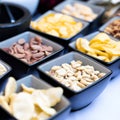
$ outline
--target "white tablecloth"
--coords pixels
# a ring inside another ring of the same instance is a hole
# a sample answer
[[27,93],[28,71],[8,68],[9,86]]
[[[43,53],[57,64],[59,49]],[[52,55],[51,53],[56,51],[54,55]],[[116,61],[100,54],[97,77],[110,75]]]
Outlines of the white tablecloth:
[[85,108],[71,113],[70,114],[68,118],[65,120],[120,120],[120,75],[118,76],[109,82],[108,86],[106,88],[91,104]]

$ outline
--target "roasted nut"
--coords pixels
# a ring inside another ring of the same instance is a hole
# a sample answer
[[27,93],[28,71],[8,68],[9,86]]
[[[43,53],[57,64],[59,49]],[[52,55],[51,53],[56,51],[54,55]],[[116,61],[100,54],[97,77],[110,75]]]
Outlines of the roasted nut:
[[26,52],[29,48],[29,43],[25,43],[23,47]]
[[23,45],[25,43],[25,39],[19,39],[18,42],[18,44]]
[[92,10],[90,7],[83,5],[79,3],[74,3],[71,5],[69,4],[65,6],[61,12],[65,13],[66,14],[71,15],[78,18],[86,20],[86,21],[90,21],[94,20],[97,16]]
[[34,36],[36,37],[31,38],[29,42],[30,43],[25,42],[25,40],[23,39],[19,39],[18,41],[8,48],[3,48],[3,50],[20,59],[25,62],[29,64],[33,64],[33,63],[38,61],[45,57],[46,56],[50,55],[52,53],[53,49],[51,46],[43,45],[42,42],[41,38],[38,36]]
[[95,70],[93,66],[87,65],[83,66],[81,61],[77,60],[79,61],[71,61],[71,63],[70,64],[66,63],[65,63],[60,66],[53,66],[50,71],[46,71],[46,73],[53,77],[61,83],[75,91],[77,91],[81,90],[81,89],[86,87],[91,84],[95,81],[104,76],[105,74],[106,73],[102,73],[99,71]]
[[39,52],[34,54],[33,53],[32,58],[38,58],[44,56],[44,52]]
[[120,18],[119,20],[115,20],[106,27],[104,31],[109,34],[110,34],[119,39],[120,39]]

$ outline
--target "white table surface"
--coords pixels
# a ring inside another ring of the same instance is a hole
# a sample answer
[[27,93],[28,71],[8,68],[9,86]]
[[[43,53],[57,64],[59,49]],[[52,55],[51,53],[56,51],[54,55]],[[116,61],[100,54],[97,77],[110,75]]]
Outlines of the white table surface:
[[108,86],[105,89],[90,105],[85,108],[82,109],[71,113],[70,114],[66,120],[120,120],[120,75],[118,76],[109,82]]

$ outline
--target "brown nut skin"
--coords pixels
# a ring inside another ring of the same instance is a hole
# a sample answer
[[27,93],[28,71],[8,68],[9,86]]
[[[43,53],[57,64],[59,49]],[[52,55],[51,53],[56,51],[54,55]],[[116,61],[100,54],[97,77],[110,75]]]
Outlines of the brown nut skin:
[[26,52],[28,50],[30,46],[29,47],[29,43],[25,43],[23,46],[23,48]]
[[30,51],[25,51],[25,59],[29,62],[30,62],[32,55]]
[[43,45],[42,42],[41,38],[38,36],[34,36],[36,37],[31,38],[28,44],[25,39],[19,39],[16,43],[12,43],[14,44],[8,48],[4,48],[2,49],[14,56],[25,62],[29,64],[33,64],[35,62],[40,60],[51,53],[53,50],[54,49],[50,46]]
[[25,52],[23,48],[23,47],[18,44],[19,45],[16,45],[17,52],[23,54]]
[[9,52],[11,50],[8,48],[2,48],[2,50],[6,51],[4,52]]
[[41,46],[37,45],[31,45],[30,47],[34,50],[41,50]]
[[20,59],[25,57],[25,54],[20,54],[16,53],[18,54],[14,54],[14,56]]
[[32,58],[38,58],[44,56],[44,52],[40,52],[38,53],[32,54]]
[[8,52],[13,55],[14,55],[14,49],[13,51],[12,47],[10,47]]
[[45,51],[45,55],[47,56],[51,54],[51,52]]
[[47,46],[46,51],[52,52],[53,51],[53,47],[49,46]]
[[53,48],[50,46],[42,45],[42,51],[48,51],[49,52],[53,51]]
[[23,38],[22,38],[18,40],[18,44],[23,45],[25,43],[25,39]]
[[39,45],[42,43],[41,37],[37,36],[35,36],[35,40],[37,41]]

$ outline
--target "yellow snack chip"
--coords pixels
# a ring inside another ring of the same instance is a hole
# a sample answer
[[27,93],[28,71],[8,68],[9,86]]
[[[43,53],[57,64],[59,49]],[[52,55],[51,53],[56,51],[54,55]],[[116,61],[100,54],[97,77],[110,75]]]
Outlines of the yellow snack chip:
[[119,41],[115,41],[110,38],[106,33],[99,33],[99,34],[95,36],[95,37],[90,40],[90,42],[87,40],[82,38],[78,38],[76,41],[76,48],[80,51],[92,56],[98,59],[102,60],[106,62],[110,62],[116,59],[120,56],[120,43]]
[[104,42],[102,43],[107,43],[111,40],[109,36],[105,33],[100,33],[97,35],[93,38],[92,37],[92,41],[91,39],[89,44],[91,45],[91,44],[96,42],[100,43]]
[[81,22],[78,22],[70,16],[58,13],[51,13],[47,15],[40,19],[41,20],[36,21],[32,22],[34,21],[31,22],[31,27],[36,30],[47,33],[51,35],[56,36],[62,38],[69,38],[76,34],[82,29],[83,25]]

